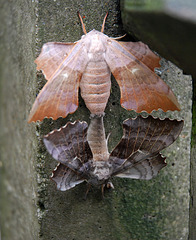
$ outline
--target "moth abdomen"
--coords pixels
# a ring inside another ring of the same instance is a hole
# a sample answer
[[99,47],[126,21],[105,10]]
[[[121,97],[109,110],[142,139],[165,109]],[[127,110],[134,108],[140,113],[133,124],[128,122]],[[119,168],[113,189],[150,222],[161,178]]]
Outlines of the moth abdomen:
[[91,149],[93,156],[93,160],[96,161],[107,161],[109,156],[106,139],[104,126],[103,121],[103,116],[104,114],[99,116],[91,114],[91,122],[87,132],[87,140]]
[[105,61],[104,60],[102,61],[90,61],[87,66],[84,72],[80,83],[81,95],[84,100],[87,107],[90,111],[93,115],[94,114],[98,115],[103,113],[104,111],[110,95],[111,82],[110,79],[111,73]]

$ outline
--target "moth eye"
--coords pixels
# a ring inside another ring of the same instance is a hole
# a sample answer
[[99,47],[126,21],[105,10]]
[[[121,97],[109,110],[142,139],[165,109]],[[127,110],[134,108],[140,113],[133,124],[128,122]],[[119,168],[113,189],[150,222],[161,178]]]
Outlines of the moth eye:
[[108,44],[111,44],[111,40],[109,39],[107,39]]

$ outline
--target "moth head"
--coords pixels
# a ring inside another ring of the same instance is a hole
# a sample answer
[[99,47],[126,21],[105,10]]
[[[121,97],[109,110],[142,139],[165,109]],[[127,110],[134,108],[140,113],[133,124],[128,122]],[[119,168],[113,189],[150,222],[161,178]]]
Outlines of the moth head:
[[112,167],[110,163],[107,161],[92,161],[91,167],[90,167],[88,175],[88,178],[87,182],[92,185],[97,186],[99,186],[107,183],[111,176],[111,172]]
[[107,17],[108,13],[106,15],[103,22],[101,32],[98,31],[94,29],[88,33],[87,32],[81,16],[78,11],[78,15],[80,19],[82,26],[84,34],[81,39],[82,43],[82,45],[86,48],[84,49],[88,49],[88,55],[90,60],[92,56],[90,55],[95,54],[97,54],[96,59],[97,57],[99,62],[99,55],[103,56],[102,55],[106,52],[106,42],[108,38],[105,34],[103,34],[106,17]]
[[[87,32],[84,24],[81,16],[79,12],[80,11],[77,12],[81,22],[84,34],[87,34]],[[108,15],[108,12],[107,12],[104,18],[101,30],[101,34],[102,33],[104,32],[105,22]]]
[[[99,58],[99,54],[100,55],[102,56],[106,51],[106,44],[108,37],[102,33],[96,30],[93,30],[91,31],[85,35],[83,35],[81,39],[82,43],[82,44],[87,51],[88,53],[89,58],[93,57],[93,55],[95,55],[96,53],[97,57],[95,58]],[[92,54],[92,57],[91,55]]]

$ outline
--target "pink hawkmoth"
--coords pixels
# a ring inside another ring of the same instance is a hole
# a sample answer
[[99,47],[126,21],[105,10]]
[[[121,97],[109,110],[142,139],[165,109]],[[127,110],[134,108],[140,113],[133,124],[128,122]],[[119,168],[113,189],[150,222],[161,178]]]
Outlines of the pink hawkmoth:
[[149,113],[160,108],[164,111],[172,110],[180,110],[177,100],[170,88],[154,72],[154,67],[160,67],[159,62],[160,58],[151,51],[148,46],[141,42],[121,42],[116,40],[120,38],[111,38],[103,33],[106,16],[104,19],[101,32],[94,30],[87,33],[81,17],[80,17],[85,35],[79,41],[72,43],[51,42],[44,44],[40,56],[34,61],[37,65],[37,70],[42,70],[45,76],[48,81],[43,88],[35,101],[29,116],[29,122],[40,120],[41,121],[46,117],[52,117],[54,120],[60,117],[65,117],[70,113],[75,112],[78,107],[78,89],[80,88],[82,96],[88,109],[93,114],[102,114],[106,106],[110,93],[111,83],[110,79],[112,73],[119,85],[121,94],[121,106],[128,110],[134,110],[138,113],[144,111]]
[[108,153],[107,144],[103,122],[103,116],[95,116],[91,115],[91,122],[89,128],[86,122],[75,121],[73,124],[69,122],[63,127],[58,130],[53,131],[44,137],[44,143],[48,151],[59,164],[53,173],[52,180],[56,183],[58,190],[65,191],[84,181],[88,182],[91,185],[105,187],[112,177],[121,177],[137,179],[143,179],[148,180],[156,176],[161,169],[166,166],[165,159],[159,152],[167,147],[175,141],[179,135],[183,127],[183,121],[164,119],[165,120],[155,119],[151,116],[144,118],[140,115],[135,119],[128,119],[123,122],[123,137],[110,154]]

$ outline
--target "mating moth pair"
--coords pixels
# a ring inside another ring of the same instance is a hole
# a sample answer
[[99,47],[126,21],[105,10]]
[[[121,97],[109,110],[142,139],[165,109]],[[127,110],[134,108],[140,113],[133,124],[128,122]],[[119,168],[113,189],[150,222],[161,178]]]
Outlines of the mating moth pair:
[[165,159],[159,152],[174,142],[181,132],[183,125],[183,121],[154,119],[151,115],[144,119],[141,115],[134,119],[128,119],[123,122],[123,137],[116,147],[109,154],[103,121],[104,111],[110,95],[111,81],[111,72],[119,84],[121,95],[121,106],[128,110],[134,110],[139,113],[145,111],[149,113],[160,108],[164,111],[173,110],[180,110],[177,100],[170,88],[154,72],[154,67],[159,67],[159,57],[152,52],[143,42],[126,42],[118,41],[103,34],[105,22],[107,15],[105,16],[101,32],[94,30],[87,33],[81,17],[79,15],[85,35],[78,41],[74,43],[61,43],[53,42],[44,44],[40,55],[35,61],[37,65],[37,69],[42,71],[48,81],[40,92],[32,108],[29,118],[29,122],[36,121],[42,121],[46,116],[55,119],[65,117],[76,110],[78,106],[78,91],[80,87],[82,97],[91,113],[91,121],[89,127],[86,122],[75,121],[74,123],[68,123],[63,127],[50,133],[44,137],[44,142],[48,151],[59,163],[53,174],[52,178],[56,183],[59,190],[65,191],[84,181],[96,186],[112,186],[110,180],[113,176],[148,180],[155,176],[166,165]]

